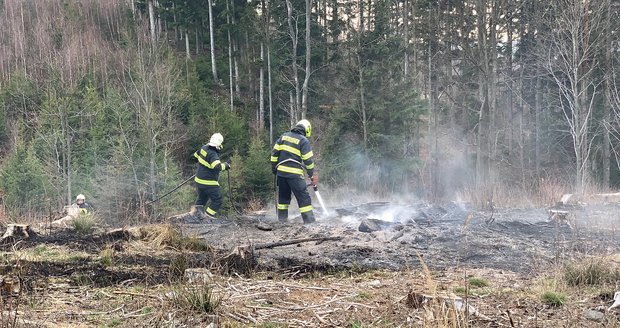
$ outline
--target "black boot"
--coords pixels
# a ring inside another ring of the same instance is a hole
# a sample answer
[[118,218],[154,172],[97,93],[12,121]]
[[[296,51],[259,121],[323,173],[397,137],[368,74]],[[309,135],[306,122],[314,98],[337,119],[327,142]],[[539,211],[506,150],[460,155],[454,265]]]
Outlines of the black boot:
[[204,219],[208,218],[208,217],[205,211],[204,206],[205,205],[195,205],[196,213],[197,217],[200,219]]
[[304,224],[310,224],[316,222],[313,212],[314,211],[310,211],[301,214]]
[[281,223],[285,223],[288,222],[288,210],[284,210],[278,209],[280,210],[277,210],[278,215],[278,219]]

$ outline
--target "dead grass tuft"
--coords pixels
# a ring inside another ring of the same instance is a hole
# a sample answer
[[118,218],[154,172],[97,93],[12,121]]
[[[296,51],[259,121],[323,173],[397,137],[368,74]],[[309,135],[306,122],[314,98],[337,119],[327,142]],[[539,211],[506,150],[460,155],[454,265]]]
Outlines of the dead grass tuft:
[[178,250],[196,251],[199,252],[212,251],[212,248],[204,239],[195,237],[186,236],[182,236],[180,232],[171,225],[167,224],[162,224],[158,225],[152,225],[142,228],[141,236],[151,247],[158,248],[162,248],[171,247]]
[[178,309],[201,312],[214,313],[221,304],[221,300],[214,292],[212,287],[207,284],[197,284],[193,285],[183,284],[178,284],[173,286],[172,286],[169,299],[171,304]]
[[[438,293],[438,283],[434,280],[431,272],[420,254],[418,254],[418,258],[419,258],[425,280],[426,293],[431,296],[431,299],[426,302],[418,300],[415,303],[423,305],[424,314],[423,319],[423,327],[469,327],[468,322],[467,313],[457,310],[454,302],[454,297],[441,297]],[[422,295],[422,299],[426,298]]]
[[177,244],[181,237],[181,233],[171,225],[167,224],[163,224],[161,225],[152,225],[144,228],[144,239],[149,242],[150,245],[157,248],[160,248]]
[[566,264],[563,269],[563,278],[567,285],[572,286],[589,286],[611,284],[617,284],[620,280],[620,268],[616,265],[607,261],[599,259],[586,259],[588,260],[576,261]]
[[109,246],[107,246],[107,247],[100,251],[100,258],[101,264],[107,267],[113,266],[115,253],[114,249]]

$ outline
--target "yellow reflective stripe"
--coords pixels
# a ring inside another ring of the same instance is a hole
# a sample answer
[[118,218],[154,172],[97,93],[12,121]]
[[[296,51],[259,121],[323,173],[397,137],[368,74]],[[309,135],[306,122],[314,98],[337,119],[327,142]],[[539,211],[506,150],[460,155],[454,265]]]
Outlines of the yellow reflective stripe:
[[197,151],[196,153],[195,151],[194,156],[194,157],[200,159],[200,156]]
[[285,141],[287,141],[294,144],[298,145],[300,141],[301,140],[296,138],[288,136],[282,136],[282,140]]
[[[204,159],[202,157],[198,157],[199,162],[206,167],[210,169],[214,169],[216,166],[217,165],[221,163],[220,160],[217,160],[210,164]],[[223,171],[223,168],[222,169]]]
[[198,159],[199,163],[208,168],[211,168],[211,166],[206,160],[199,156],[198,155]]
[[312,164],[308,165],[306,165],[306,169],[311,170],[309,169],[314,169],[315,165],[313,162]]
[[221,165],[221,169],[222,171],[226,170],[226,165],[223,163],[219,164]]
[[207,214],[211,215],[215,215],[216,213],[216,211],[212,209],[209,206],[206,210]]
[[195,178],[195,182],[203,185],[214,186],[219,186],[219,185],[218,181],[212,180],[207,180],[201,179],[197,177]]
[[299,208],[300,213],[305,213],[313,210],[313,209],[312,205],[307,205],[309,206],[306,206]]
[[289,204],[278,204],[277,207],[278,210],[285,210],[289,208]]
[[293,154],[301,157],[301,153],[300,150],[290,146],[286,145],[276,145],[275,148],[277,150],[283,150]]
[[277,162],[278,161],[278,157],[275,156],[271,156],[271,162]]
[[304,161],[312,157],[313,156],[313,152],[311,151],[309,152],[308,153],[301,156],[302,160],[304,160]]
[[277,170],[283,172],[296,174],[303,175],[303,170],[299,168],[294,168],[282,165],[279,165]]
[[203,149],[201,147],[200,151],[201,155],[205,157],[207,157],[207,152]]

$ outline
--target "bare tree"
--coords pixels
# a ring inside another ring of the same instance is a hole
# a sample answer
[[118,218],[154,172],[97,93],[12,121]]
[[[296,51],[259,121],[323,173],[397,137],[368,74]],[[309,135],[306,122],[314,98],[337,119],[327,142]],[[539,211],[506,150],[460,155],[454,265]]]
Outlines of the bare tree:
[[583,192],[589,183],[590,175],[590,169],[589,164],[594,136],[592,129],[592,116],[595,104],[595,98],[602,83],[594,73],[599,64],[596,59],[597,48],[603,40],[599,32],[604,23],[606,7],[602,5],[601,0],[554,0],[556,16],[552,22],[553,30],[548,39],[549,45],[544,58],[544,65],[557,87],[561,108],[568,126],[568,131],[572,139],[575,157],[575,186],[578,192]]

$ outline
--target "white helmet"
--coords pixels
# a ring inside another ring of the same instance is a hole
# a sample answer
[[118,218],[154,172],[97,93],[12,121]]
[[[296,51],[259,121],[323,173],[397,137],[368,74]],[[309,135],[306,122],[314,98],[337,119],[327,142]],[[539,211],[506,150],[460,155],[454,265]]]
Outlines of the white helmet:
[[295,127],[297,127],[301,128],[305,132],[305,136],[309,138],[310,136],[311,138],[312,130],[311,123],[307,120],[306,119],[302,119],[297,123]]
[[214,147],[219,150],[222,146],[222,144],[224,140],[223,136],[220,133],[216,133],[212,135],[208,144],[210,146]]
[[82,199],[80,200],[85,200],[85,196],[83,194],[79,194],[78,196],[77,194],[76,201]]

